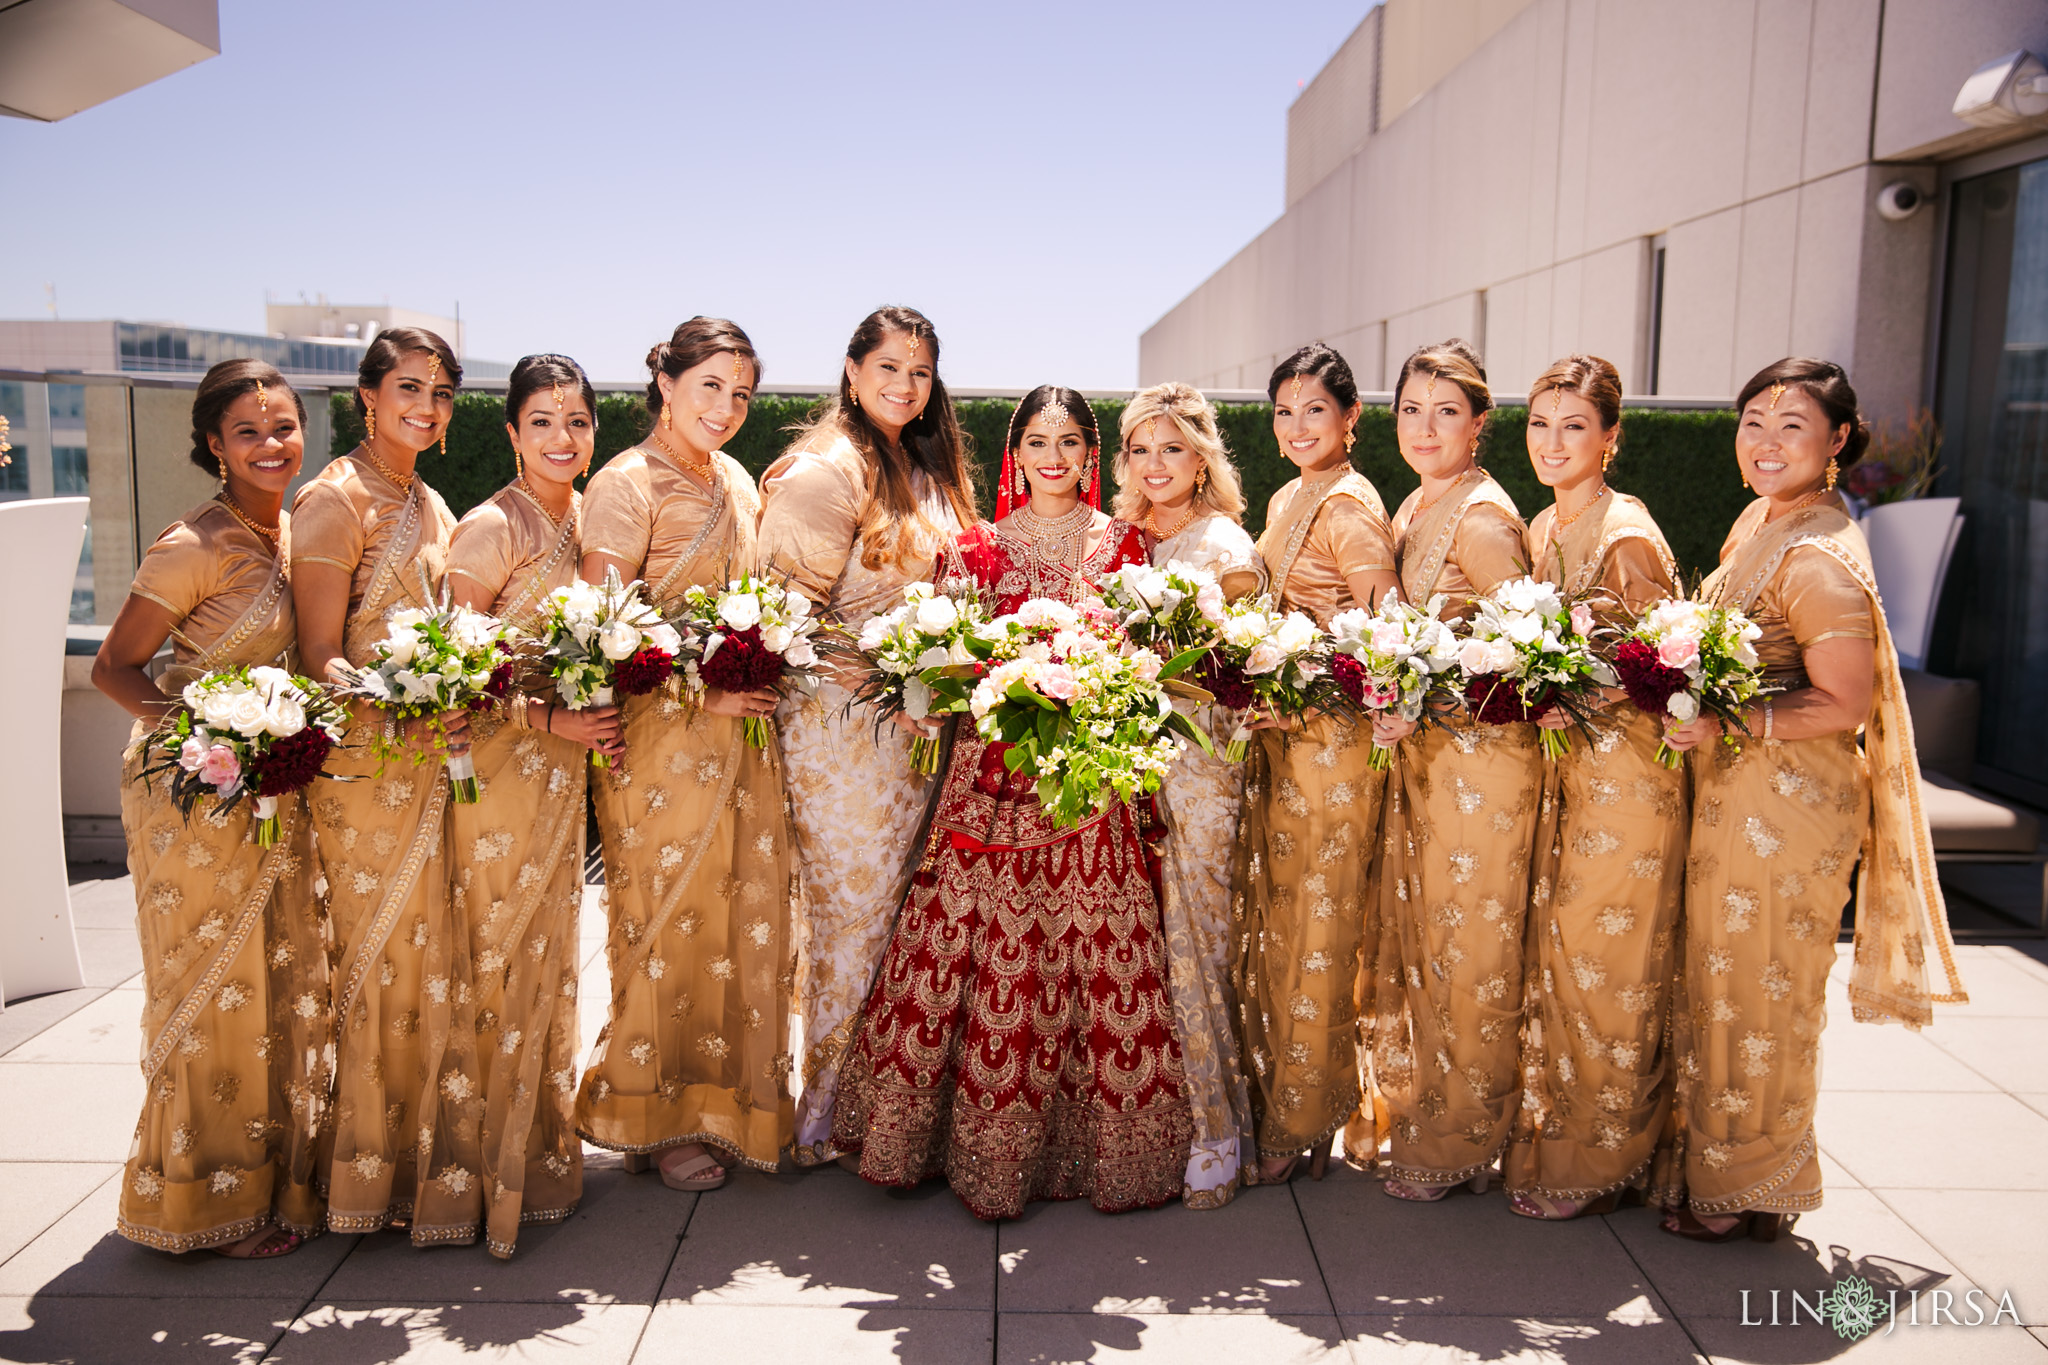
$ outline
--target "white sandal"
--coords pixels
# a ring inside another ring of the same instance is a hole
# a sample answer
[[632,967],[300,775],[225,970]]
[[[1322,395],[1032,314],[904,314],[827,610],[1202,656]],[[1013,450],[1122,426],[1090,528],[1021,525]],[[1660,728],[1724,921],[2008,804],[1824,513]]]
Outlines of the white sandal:
[[716,1156],[707,1148],[700,1148],[697,1154],[671,1162],[663,1161],[658,1167],[662,1183],[669,1188],[684,1192],[704,1192],[717,1189],[726,1182],[728,1174]]

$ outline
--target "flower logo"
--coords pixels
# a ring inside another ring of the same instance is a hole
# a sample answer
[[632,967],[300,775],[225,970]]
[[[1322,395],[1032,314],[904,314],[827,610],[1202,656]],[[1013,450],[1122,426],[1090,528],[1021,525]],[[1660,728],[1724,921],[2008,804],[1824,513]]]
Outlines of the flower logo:
[[1840,1338],[1851,1341],[1860,1339],[1874,1330],[1883,1311],[1883,1306],[1871,1285],[1862,1278],[1852,1276],[1837,1280],[1831,1291],[1819,1299],[1819,1306],[1827,1321]]

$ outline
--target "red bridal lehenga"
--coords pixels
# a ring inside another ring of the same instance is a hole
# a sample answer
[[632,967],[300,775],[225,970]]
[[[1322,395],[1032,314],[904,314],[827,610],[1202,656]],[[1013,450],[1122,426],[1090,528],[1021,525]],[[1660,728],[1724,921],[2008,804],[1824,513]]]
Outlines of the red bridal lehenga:
[[[1106,1213],[1163,1204],[1181,1195],[1192,1121],[1167,985],[1151,802],[1119,803],[1076,829],[1058,829],[1044,816],[1031,781],[1006,771],[1003,744],[983,742],[964,721],[955,740],[929,837],[844,1066],[833,1132],[835,1146],[858,1153],[864,1179],[903,1188],[942,1174],[970,1210],[983,1219],[1017,1218],[1029,1200],[1086,1198]],[[1082,584],[1127,563],[1149,563],[1142,532],[1116,520],[1075,572],[1092,510],[1083,504],[1072,518],[1038,519],[1026,510],[961,535],[949,571],[970,575],[1008,613],[1032,596],[1077,600]]]

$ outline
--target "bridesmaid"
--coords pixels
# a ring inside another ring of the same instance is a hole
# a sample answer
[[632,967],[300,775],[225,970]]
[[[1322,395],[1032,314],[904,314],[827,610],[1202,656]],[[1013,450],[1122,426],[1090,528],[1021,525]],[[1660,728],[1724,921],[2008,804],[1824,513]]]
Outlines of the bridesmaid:
[[[1181,1197],[1191,1209],[1218,1208],[1231,1201],[1240,1182],[1240,1167],[1253,1136],[1250,1105],[1233,1032],[1234,1011],[1228,975],[1232,855],[1243,805],[1243,768],[1219,757],[1241,718],[1238,712],[1211,705],[1199,716],[1220,751],[1215,757],[1187,745],[1157,794],[1161,815],[1169,830],[1161,872],[1161,912],[1169,963],[1169,985],[1195,1126]],[[1116,515],[1148,532],[1152,563],[1161,569],[1177,561],[1215,575],[1225,599],[1236,600],[1264,589],[1265,567],[1240,521],[1245,503],[1237,473],[1218,432],[1214,410],[1199,391],[1182,383],[1165,383],[1139,392],[1120,415],[1122,446],[1116,464]]]
[[[1656,761],[1663,726],[1614,690],[1563,759],[1548,766],[1526,940],[1527,1004],[1522,1074],[1525,1090],[1504,1170],[1513,1211],[1533,1218],[1562,1219],[1613,1210],[1627,1187],[1643,1185],[1672,1100],[1664,1045],[1685,844],[1685,796],[1682,776]],[[1659,599],[1681,596],[1669,548],[1644,504],[1604,483],[1620,438],[1621,384],[1613,365],[1597,356],[1574,355],[1552,365],[1532,386],[1525,439],[1537,479],[1555,491],[1555,504],[1539,513],[1528,531],[1528,556],[1537,576],[1588,604],[1603,625],[1625,632]],[[1571,718],[1556,708],[1537,724],[1564,729]]]
[[[379,731],[401,738],[373,706],[360,704],[352,741],[308,792],[338,957],[331,985],[336,1025],[335,1108],[322,1157],[330,1228],[348,1233],[408,1227],[415,1246],[473,1242],[481,1225],[480,1096],[468,953],[453,920],[446,823],[449,793],[443,762],[423,731],[404,737],[416,745],[415,760],[375,758],[368,740]],[[450,346],[431,331],[403,326],[380,332],[361,360],[355,402],[367,436],[350,454],[334,460],[298,493],[293,515],[292,589],[306,674],[329,678],[336,664],[367,665],[394,611],[434,605],[441,592],[454,520],[441,498],[415,472],[419,456],[446,436],[462,371]],[[443,716],[450,752],[468,747],[467,715]]]
[[[1247,779],[1238,886],[1242,896],[1234,969],[1240,1034],[1253,1077],[1260,1183],[1287,1181],[1303,1155],[1320,1178],[1334,1134],[1361,1106],[1357,987],[1362,953],[1372,941],[1368,880],[1379,830],[1384,774],[1369,765],[1370,747],[1352,724],[1328,715],[1283,727],[1271,717],[1254,723],[1259,740]],[[1351,369],[1340,353],[1314,342],[1283,361],[1268,381],[1276,441],[1302,473],[1274,494],[1257,548],[1270,577],[1272,596],[1281,608],[1309,613],[1325,628],[1337,613],[1355,606],[1373,608],[1395,584],[1395,553],[1383,501],[1349,458],[1362,408]]]
[[[135,1242],[175,1253],[208,1247],[234,1259],[281,1256],[320,1231],[323,1214],[315,1179],[315,1143],[327,1109],[327,965],[304,802],[297,795],[278,802],[282,838],[266,851],[251,839],[252,801],[224,810],[203,799],[188,820],[171,801],[161,778],[142,784],[143,755],[131,747],[123,770],[123,815],[144,965],[143,1068],[147,1097],[121,1181],[117,1231]],[[192,462],[223,482],[219,492],[167,528],[147,553],[93,666],[94,685],[138,718],[136,740],[160,720],[185,684],[208,672],[237,665],[296,667],[295,628],[283,543],[290,534],[281,499],[304,458],[304,403],[272,366],[251,359],[213,365],[199,385],[192,410]],[[144,670],[167,637],[173,641],[174,664],[155,682]]]
[[[455,914],[472,956],[483,1111],[481,1176],[487,1199],[485,1246],[500,1259],[512,1256],[521,1223],[558,1223],[574,1212],[582,1189],[582,1149],[573,1129],[577,1044],[576,973],[585,830],[586,748],[613,755],[620,750],[616,707],[572,711],[555,704],[543,678],[527,683],[535,698],[516,693],[507,712],[476,719],[472,752],[481,790],[479,802],[451,808]],[[548,593],[575,580],[579,559],[579,499],[572,482],[587,470],[595,450],[595,394],[579,365],[565,356],[523,357],[510,376],[505,415],[518,473],[513,482],[464,516],[455,528],[447,568],[455,602],[511,622],[530,636],[539,631]]]
[[[1399,742],[1387,812],[1374,1067],[1392,1122],[1390,1196],[1435,1201],[1465,1181],[1482,1190],[1506,1143],[1520,1088],[1517,1056],[1525,912],[1543,766],[1533,726],[1522,722],[1495,728],[1461,715],[1416,735],[1410,723],[1382,714],[1374,723],[1376,739]],[[1396,430],[1403,458],[1422,480],[1393,518],[1403,597],[1420,605],[1444,593],[1444,620],[1466,617],[1471,600],[1526,572],[1525,528],[1507,493],[1479,467],[1480,436],[1493,401],[1477,356],[1463,341],[1452,341],[1416,351],[1402,366],[1396,391]]]
[[[977,520],[964,439],[938,369],[940,344],[929,320],[913,309],[887,306],[864,318],[848,344],[838,397],[762,479],[761,563],[823,607],[825,617],[857,629],[868,617],[898,605],[905,584],[929,578],[943,545]],[[904,716],[891,728],[878,728],[872,707],[849,707],[851,691],[828,679],[814,698],[790,697],[780,706],[778,727],[803,872],[799,933],[804,956],[802,1096],[795,1136],[797,1163],[814,1166],[837,1156],[830,1139],[839,1065],[907,887],[917,835],[936,785],[910,768],[909,741],[919,726]]]
[[[621,705],[624,752],[594,783],[606,871],[612,1006],[576,1099],[577,1130],[592,1144],[625,1153],[630,1172],[656,1168],[669,1187],[699,1192],[721,1186],[731,1163],[772,1172],[792,1135],[788,1026],[795,969],[789,937],[794,866],[778,760],[745,740],[742,718],[770,716],[779,697],[770,689],[732,695],[715,689],[693,704],[678,699],[670,686]],[[752,479],[721,447],[742,428],[762,367],[747,334],[731,321],[699,316],[684,323],[647,355],[649,408],[657,417],[645,441],[614,458],[590,481],[583,513],[582,577],[597,584],[614,568],[623,581],[644,580],[646,600],[673,616],[691,585],[719,586],[756,567],[760,500]]]
[[[1723,745],[1722,724],[1709,713],[1667,732],[1672,748],[1694,751],[1684,957],[1692,1049],[1683,1057],[1686,1201],[1665,1215],[1664,1229],[1698,1241],[1773,1240],[1782,1226],[1823,1200],[1814,1124],[1826,989],[1843,905],[1861,855],[1849,997],[1857,1020],[1925,1026],[1935,1003],[1964,1003],[1921,802],[1919,770],[1896,655],[1872,575],[1867,542],[1834,489],[1839,473],[1861,457],[1869,438],[1853,389],[1839,365],[1788,357],[1754,375],[1738,396],[1737,461],[1758,499],[1737,518],[1701,597],[1745,612],[1763,631],[1755,646],[1773,690],[1746,708],[1747,735]],[[1929,951],[1938,954],[1946,989],[1932,994],[1927,977]]]
[[[1192,1132],[1180,1054],[1172,1027],[1154,865],[1147,846],[1152,802],[1116,803],[1072,829],[1053,826],[1038,801],[1034,780],[1008,771],[1005,745],[981,740],[969,722],[955,735],[930,836],[844,1060],[831,1140],[857,1157],[859,1174],[878,1185],[908,1187],[942,1174],[971,1212],[985,1219],[1016,1218],[1030,1199],[1087,1199],[1104,1213],[1157,1205],[1181,1193]],[[1013,412],[1004,457],[1029,492],[1014,512],[960,536],[948,572],[970,577],[1004,613],[1035,597],[1078,603],[1093,579],[1146,558],[1143,533],[1098,511],[1080,493],[1099,486],[1099,439],[1093,412],[1073,389],[1040,385]]]

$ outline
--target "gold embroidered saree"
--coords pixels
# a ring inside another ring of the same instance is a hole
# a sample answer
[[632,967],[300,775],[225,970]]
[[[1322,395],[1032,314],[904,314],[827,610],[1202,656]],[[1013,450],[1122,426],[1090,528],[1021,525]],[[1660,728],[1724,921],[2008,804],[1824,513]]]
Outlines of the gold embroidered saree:
[[[1519,1090],[1518,1041],[1523,980],[1523,936],[1534,834],[1544,767],[1531,724],[1486,726],[1460,714],[1410,736],[1399,744],[1388,787],[1379,903],[1382,915],[1374,1029],[1374,1072],[1392,1122],[1390,1176],[1420,1186],[1457,1184],[1492,1166],[1506,1144]],[[1425,510],[1414,493],[1394,518],[1403,595],[1416,604],[1444,592],[1446,620],[1469,613],[1469,600],[1526,571],[1524,529],[1505,490],[1477,468]]]
[[[724,1161],[772,1171],[793,1130],[787,1029],[795,970],[790,940],[793,858],[777,754],[748,745],[739,719],[687,710],[668,687],[621,704],[626,752],[594,779],[605,866],[612,1006],[576,1099],[577,1130],[595,1146],[643,1154],[690,1143],[711,1144]],[[657,449],[642,445],[617,457],[593,478],[584,500],[583,547],[640,566],[650,602],[667,609],[693,584],[721,585],[755,566],[759,500],[750,477],[736,461],[717,453],[708,485],[684,472]]]
[[[1743,739],[1739,749],[1719,743],[1692,754],[1693,812],[1687,872],[1685,950],[1689,1047],[1683,1059],[1686,1194],[1694,1213],[1793,1212],[1818,1207],[1823,1197],[1813,1124],[1827,979],[1852,867],[1861,859],[1849,997],[1858,1020],[1900,1022],[1916,1029],[1932,1020],[1932,1004],[1967,1001],[1956,967],[1920,796],[1919,772],[1894,649],[1870,570],[1867,543],[1836,497],[1767,524],[1761,498],[1738,518],[1702,596],[1745,611],[1765,632],[1756,644],[1767,677],[1786,691],[1805,687],[1803,649],[1832,636],[1872,638],[1876,652],[1875,690],[1860,750],[1854,731],[1800,740]],[[1937,994],[1927,980],[1930,947],[1940,960],[1947,987]]]
[[[138,721],[123,772],[122,807],[143,957],[143,1073],[148,1093],[121,1183],[117,1231],[132,1240],[170,1253],[229,1245],[273,1222],[304,1237],[318,1234],[323,1216],[315,1184],[315,1145],[326,1111],[330,1039],[324,918],[311,888],[314,874],[303,799],[295,795],[278,800],[281,838],[266,851],[252,839],[253,799],[224,812],[203,798],[188,820],[171,800],[162,775],[143,786],[140,741],[151,727]],[[159,682],[168,697],[202,674],[234,665],[295,664],[295,623],[283,559],[217,501],[208,501],[169,528],[146,553],[131,591],[165,608],[175,621],[174,664]]]
[[[386,723],[374,706],[357,704],[354,732],[309,791],[315,836],[339,953],[331,986],[337,1037],[335,1109],[322,1164],[330,1227],[345,1232],[373,1231],[393,1223],[408,1225],[415,1246],[474,1241],[482,1219],[480,1131],[484,1108],[477,1073],[475,1013],[468,949],[453,919],[445,823],[449,792],[443,760],[377,759],[369,741]],[[350,606],[343,639],[345,658],[355,666],[367,666],[394,610],[438,601],[454,522],[439,496],[417,478],[403,493],[373,467],[342,456],[300,491],[295,509],[294,565],[319,561],[351,575]]]
[[[1386,776],[1369,766],[1370,732],[1324,715],[1295,728],[1258,730],[1247,770],[1233,910],[1233,978],[1244,1063],[1249,1066],[1259,1157],[1281,1158],[1324,1147],[1358,1108],[1361,1094],[1357,991],[1362,954],[1375,939],[1369,885]],[[1259,546],[1277,603],[1312,614],[1323,626],[1350,603],[1348,575],[1394,567],[1394,549],[1382,502],[1370,482],[1347,466],[1332,476],[1295,480],[1275,494]]]
[[[1555,1201],[1589,1201],[1642,1178],[1664,1129],[1671,1105],[1670,1060],[1664,1044],[1672,991],[1687,820],[1685,778],[1656,760],[1664,723],[1622,699],[1589,719],[1590,735],[1574,727],[1568,754],[1547,766],[1525,945],[1524,1091],[1505,1165],[1507,1187]],[[1538,577],[1561,586],[1569,600],[1585,600],[1602,623],[1625,632],[1658,599],[1679,596],[1675,564],[1656,524],[1639,500],[1611,491],[1558,534],[1552,507],[1537,516],[1528,538]]]
[[[507,715],[485,713],[472,720],[472,754],[480,788],[478,802],[449,808],[455,921],[466,939],[473,975],[478,1076],[484,1102],[480,1170],[486,1209],[485,1246],[497,1258],[511,1257],[521,1223],[555,1223],[573,1214],[582,1190],[582,1149],[574,1128],[578,1036],[577,965],[585,824],[586,750],[569,740],[512,724]],[[547,593],[574,580],[579,562],[578,508],[560,524],[517,483],[466,514],[453,532],[447,575],[467,580],[492,596],[488,610],[533,637],[539,629]],[[549,690],[543,677],[526,681],[529,691]]]
[[[802,896],[797,925],[802,964],[799,998],[803,1024],[803,1091],[797,1113],[794,1156],[801,1165],[818,1164],[838,1154],[830,1142],[840,1062],[881,959],[916,862],[916,834],[935,798],[937,781],[910,768],[910,737],[893,723],[879,726],[872,706],[850,707],[849,688],[828,678],[813,697],[792,694],[778,710],[776,723],[801,865]],[[937,530],[920,552],[870,569],[858,552],[858,531],[871,503],[863,457],[843,436],[786,455],[764,474],[759,556],[765,571],[805,593],[824,618],[857,631],[868,617],[898,605],[907,583],[929,579],[945,539],[963,530],[942,493],[917,473],[924,519]]]

